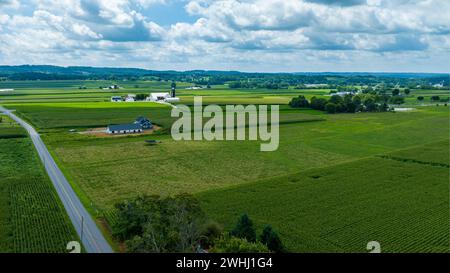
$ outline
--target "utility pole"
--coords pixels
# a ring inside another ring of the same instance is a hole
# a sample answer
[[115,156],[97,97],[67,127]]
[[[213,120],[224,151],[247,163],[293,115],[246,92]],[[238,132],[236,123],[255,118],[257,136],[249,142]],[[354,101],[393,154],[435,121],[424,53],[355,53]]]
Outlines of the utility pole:
[[84,218],[85,217],[81,216],[81,226],[80,239],[82,243],[83,240],[83,234],[84,222]]

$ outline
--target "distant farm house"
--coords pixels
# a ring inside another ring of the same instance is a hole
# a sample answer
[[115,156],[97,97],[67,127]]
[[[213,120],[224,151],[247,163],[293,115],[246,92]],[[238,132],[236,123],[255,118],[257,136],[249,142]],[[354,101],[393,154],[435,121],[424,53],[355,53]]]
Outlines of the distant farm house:
[[111,98],[111,102],[121,102],[122,101],[122,97],[118,96],[114,96],[112,97]]
[[107,128],[106,132],[109,134],[127,134],[140,133],[144,131],[142,130],[146,130],[153,129],[153,124],[146,118],[141,116],[136,119],[134,123],[127,124],[113,125],[109,125]]
[[152,129],[153,127],[152,123],[147,118],[140,116],[142,117],[138,117],[134,123],[135,124],[136,124],[140,125],[142,129]]
[[120,89],[121,87],[115,84],[116,85],[110,85],[112,86],[101,88],[105,90],[110,89]]

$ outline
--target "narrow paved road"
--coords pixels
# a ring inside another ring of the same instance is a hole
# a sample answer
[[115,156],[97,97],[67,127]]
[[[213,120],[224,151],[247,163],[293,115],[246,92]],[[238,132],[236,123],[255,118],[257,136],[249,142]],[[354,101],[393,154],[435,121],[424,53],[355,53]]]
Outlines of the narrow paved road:
[[54,186],[80,238],[82,238],[82,243],[86,251],[90,253],[113,253],[112,249],[106,240],[90,215],[84,207],[67,180],[55,162],[36,130],[30,125],[12,113],[11,110],[8,110],[0,106],[0,111],[11,117],[13,119],[27,130],[37,151]]

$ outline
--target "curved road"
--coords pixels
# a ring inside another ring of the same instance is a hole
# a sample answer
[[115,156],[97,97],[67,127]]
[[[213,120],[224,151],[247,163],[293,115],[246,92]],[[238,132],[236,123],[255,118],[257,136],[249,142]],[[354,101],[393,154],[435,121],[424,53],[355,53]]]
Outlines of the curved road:
[[12,111],[0,106],[0,112],[4,113],[13,119],[27,130],[51,180],[74,226],[76,231],[81,239],[85,250],[90,253],[112,253],[113,251],[90,215],[84,207],[67,180],[53,159],[48,150],[35,129],[30,125],[12,113]]

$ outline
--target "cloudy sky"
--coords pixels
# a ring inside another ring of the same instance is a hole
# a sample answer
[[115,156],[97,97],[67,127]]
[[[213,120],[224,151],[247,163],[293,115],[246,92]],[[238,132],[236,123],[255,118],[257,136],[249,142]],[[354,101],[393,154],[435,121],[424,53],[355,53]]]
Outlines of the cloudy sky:
[[450,1],[444,0],[215,0],[0,0],[0,64],[38,64],[136,67],[164,70],[168,69],[179,70],[204,69],[281,72],[304,71],[376,71],[419,72],[449,72],[450,54]]

